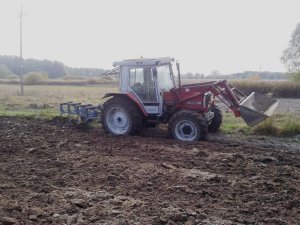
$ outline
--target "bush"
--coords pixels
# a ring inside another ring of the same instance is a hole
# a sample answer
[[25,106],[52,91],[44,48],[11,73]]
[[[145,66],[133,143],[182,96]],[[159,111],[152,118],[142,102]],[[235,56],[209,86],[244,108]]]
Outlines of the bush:
[[14,74],[11,74],[7,76],[7,79],[11,80],[20,79],[20,77]]
[[74,76],[65,76],[64,75],[63,80],[69,81],[70,79],[70,81],[77,80],[86,80],[87,78],[86,77]]
[[278,136],[279,134],[279,130],[277,126],[275,125],[273,120],[271,119],[273,118],[270,118],[265,121],[261,123],[253,129],[253,133],[261,135],[263,135]]
[[91,78],[87,80],[87,83],[91,85],[94,85],[98,83],[96,79]]
[[6,65],[1,64],[0,67],[0,79],[8,79],[9,75],[13,73],[8,69]]
[[277,114],[263,122],[257,126],[253,129],[253,133],[262,135],[281,136],[290,136],[300,134],[300,123],[299,118],[296,118],[294,114],[286,115],[279,115]]
[[109,81],[113,81],[113,77],[109,76],[102,76],[101,78],[104,80]]
[[30,85],[33,84],[38,84],[46,80],[48,80],[48,76],[47,73],[37,72],[31,72],[27,74],[24,77],[24,84]]
[[300,81],[300,71],[298,71],[298,72],[293,74],[292,77],[293,80],[296,81]]
[[287,122],[282,128],[280,132],[283,136],[286,136],[296,134],[300,134],[300,121],[293,116],[290,116],[290,117]]
[[257,92],[263,94],[273,93],[273,97],[288,98],[300,98],[300,82],[282,81],[265,81],[237,80],[228,82],[248,96],[252,92]]

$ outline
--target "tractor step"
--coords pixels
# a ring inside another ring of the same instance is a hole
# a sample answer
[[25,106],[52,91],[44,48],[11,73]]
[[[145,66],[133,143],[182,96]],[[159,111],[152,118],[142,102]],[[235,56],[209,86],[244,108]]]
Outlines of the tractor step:
[[67,116],[72,116],[72,115],[76,116],[83,122],[88,122],[97,119],[101,120],[101,112],[102,106],[100,105],[84,104],[73,102],[64,102],[66,103],[61,103],[59,108],[60,114],[61,116],[65,114],[69,115]]

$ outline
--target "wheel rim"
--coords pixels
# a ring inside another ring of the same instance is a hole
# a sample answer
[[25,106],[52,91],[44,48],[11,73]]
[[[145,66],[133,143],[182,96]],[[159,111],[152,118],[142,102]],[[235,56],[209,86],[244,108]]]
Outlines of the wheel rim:
[[112,133],[121,135],[126,133],[128,131],[129,127],[129,118],[127,113],[124,109],[117,107],[111,107],[107,112],[106,119],[106,123],[108,127]]
[[175,127],[175,134],[177,138],[178,139],[184,141],[192,141],[196,139],[197,135],[197,128],[195,124],[191,121],[185,120],[181,120],[183,121],[178,122]]

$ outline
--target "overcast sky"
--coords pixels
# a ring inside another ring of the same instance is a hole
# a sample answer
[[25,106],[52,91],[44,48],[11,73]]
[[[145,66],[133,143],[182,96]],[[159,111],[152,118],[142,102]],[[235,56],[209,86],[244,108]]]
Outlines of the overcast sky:
[[[83,67],[100,67],[108,69],[112,67],[112,62],[128,58],[145,57],[157,57],[170,56],[178,59],[184,72],[197,72],[208,74],[213,70],[219,70],[222,74],[251,70],[286,71],[280,61],[281,52],[287,47],[291,34],[300,20],[300,0],[177,0],[43,0],[23,0],[23,7],[27,14],[24,18],[23,53],[24,58],[48,59],[60,61],[70,66]],[[20,0],[0,0],[0,55],[19,55],[19,40],[18,13]]]

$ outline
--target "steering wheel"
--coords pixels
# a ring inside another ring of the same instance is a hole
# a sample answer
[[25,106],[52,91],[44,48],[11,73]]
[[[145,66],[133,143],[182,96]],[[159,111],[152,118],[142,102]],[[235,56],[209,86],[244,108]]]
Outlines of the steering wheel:
[[135,89],[142,89],[143,85],[142,84],[138,82],[139,83],[135,83],[132,88]]

